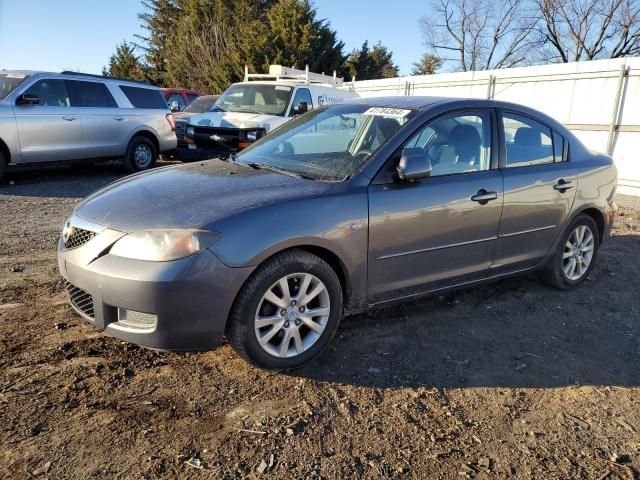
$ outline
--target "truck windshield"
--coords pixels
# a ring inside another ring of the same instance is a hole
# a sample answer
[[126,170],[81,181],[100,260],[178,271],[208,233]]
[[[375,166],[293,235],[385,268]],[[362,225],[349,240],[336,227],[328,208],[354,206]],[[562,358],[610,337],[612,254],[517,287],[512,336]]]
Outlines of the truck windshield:
[[373,153],[384,144],[415,114],[414,110],[379,107],[359,104],[345,104],[319,108],[288,122],[240,153],[236,157],[236,162],[259,167],[270,168],[313,179],[329,181],[342,181],[354,175]]
[[219,109],[223,111],[256,113],[281,116],[285,113],[293,88],[288,86],[278,85],[252,84],[238,84],[230,86],[215,103],[213,110]]
[[15,73],[0,73],[0,100],[2,100],[8,96],[19,85],[28,78],[28,75]]

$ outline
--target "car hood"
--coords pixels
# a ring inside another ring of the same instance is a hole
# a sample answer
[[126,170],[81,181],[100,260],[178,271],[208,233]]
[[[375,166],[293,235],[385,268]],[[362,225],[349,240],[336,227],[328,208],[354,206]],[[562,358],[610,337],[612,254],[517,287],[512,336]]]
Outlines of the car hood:
[[284,117],[262,114],[242,112],[208,112],[206,113],[197,115],[190,118],[189,123],[195,126],[201,126],[221,128],[240,128],[244,129],[251,128],[263,128],[271,123],[275,120],[284,119]]
[[142,229],[161,228],[213,228],[216,221],[244,210],[278,202],[322,194],[332,188],[331,183],[309,180],[278,173],[265,169],[258,170],[239,164],[233,164],[220,160],[210,160],[203,162],[160,168],[127,177],[111,184],[89,196],[77,207],[75,213],[86,220],[123,232],[130,232]]

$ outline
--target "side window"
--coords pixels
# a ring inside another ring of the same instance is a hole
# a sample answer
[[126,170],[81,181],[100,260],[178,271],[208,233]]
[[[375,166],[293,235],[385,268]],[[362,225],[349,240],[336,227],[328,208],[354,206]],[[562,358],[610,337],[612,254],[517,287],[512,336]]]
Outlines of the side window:
[[70,107],[71,105],[70,99],[65,80],[57,79],[44,79],[38,81],[24,92],[28,94],[37,96],[39,100],[39,106],[60,107]]
[[302,102],[306,102],[309,110],[313,109],[312,98],[309,90],[305,88],[299,88],[296,92],[294,96],[293,100],[291,104],[291,109],[290,116],[294,115],[293,114],[293,108],[300,104]]
[[425,151],[432,165],[432,176],[439,176],[489,170],[491,163],[491,116],[489,112],[468,112],[440,117],[415,133],[403,147],[421,148]]
[[168,106],[159,89],[135,87],[124,85],[120,85],[121,89],[133,106],[135,108],[158,109],[167,110]]
[[71,80],[66,82],[69,87],[72,98],[72,106],[84,107],[107,108],[117,108],[116,103],[108,89],[103,83]]
[[181,111],[185,106],[185,103],[183,97],[180,93],[174,92],[168,97],[167,102],[170,108],[173,103],[173,102],[177,102],[178,105]]
[[511,113],[505,112],[503,116],[504,135],[506,147],[506,168],[515,167],[554,163],[554,152],[552,136],[552,132],[550,128],[538,122],[527,117]]
[[560,162],[564,160],[564,144],[565,140],[561,135],[554,131],[553,136],[554,156],[555,162]]

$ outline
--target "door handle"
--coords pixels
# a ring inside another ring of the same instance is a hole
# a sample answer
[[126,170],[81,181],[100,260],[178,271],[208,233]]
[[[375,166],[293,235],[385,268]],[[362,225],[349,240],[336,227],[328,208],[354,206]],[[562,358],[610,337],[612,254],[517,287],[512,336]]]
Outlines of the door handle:
[[124,119],[124,117],[116,116],[114,116],[113,119],[117,121],[123,121]]
[[471,200],[479,203],[483,205],[487,203],[492,200],[499,198],[497,192],[492,191],[488,191],[484,189],[480,189],[477,193],[471,197]]
[[72,115],[66,115],[62,117],[62,118],[67,121],[73,121],[77,119],[77,117]]
[[563,193],[567,190],[573,188],[571,180],[568,180],[560,179],[557,184],[554,185],[553,188],[561,193]]

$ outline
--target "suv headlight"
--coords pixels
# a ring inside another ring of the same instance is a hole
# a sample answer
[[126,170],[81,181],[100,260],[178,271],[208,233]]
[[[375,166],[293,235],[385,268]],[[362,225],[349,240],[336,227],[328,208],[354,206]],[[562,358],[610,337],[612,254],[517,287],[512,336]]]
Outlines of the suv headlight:
[[154,261],[168,261],[183,258],[199,252],[209,247],[220,237],[220,233],[201,230],[177,229],[168,229],[164,230],[141,230],[124,236],[113,245],[109,253],[117,256],[139,260]]
[[194,127],[190,126],[186,128],[186,135],[192,137],[194,137],[195,133]]

